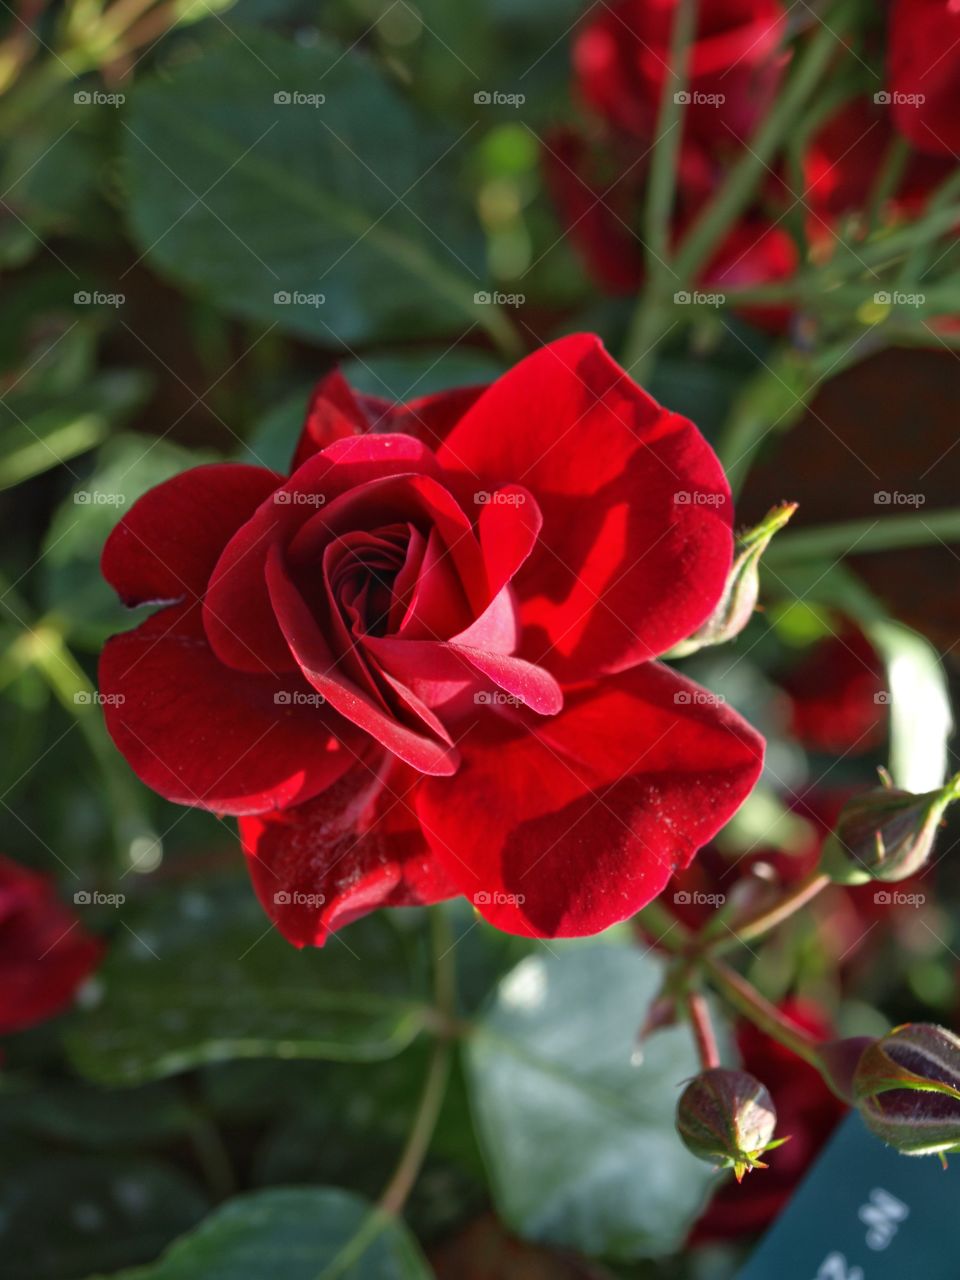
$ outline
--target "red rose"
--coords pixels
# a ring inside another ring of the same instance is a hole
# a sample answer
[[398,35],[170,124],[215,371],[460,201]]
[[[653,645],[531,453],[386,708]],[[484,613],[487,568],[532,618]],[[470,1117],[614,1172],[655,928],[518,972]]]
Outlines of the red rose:
[[792,734],[806,750],[843,755],[862,754],[883,742],[887,730],[889,697],[883,661],[863,632],[853,626],[817,642],[779,681],[791,700],[790,719]]
[[759,774],[762,741],[740,718],[675,673],[653,661],[710,615],[731,563],[730,500],[718,460],[691,423],[662,409],[624,374],[592,336],[573,336],[540,349],[487,389],[459,390],[398,407],[354,395],[336,373],[319,385],[289,480],[256,466],[200,466],[157,487],[137,502],[109,537],[103,571],[126,602],[166,605],[138,628],[108,641],[101,666],[109,730],[140,778],[172,800],[242,815],[241,830],[257,892],[284,933],[297,943],[322,942],[327,932],[372,909],[464,894],[501,929],[531,935],[577,935],[598,931],[643,906],[739,806]]
[[[888,107],[863,98],[846,103],[816,134],[806,151],[803,164],[807,206],[811,215],[807,222],[807,234],[812,244],[831,243],[836,239],[832,224],[849,214],[860,211],[879,174],[894,136]],[[951,164],[943,159],[910,152],[897,185],[888,202],[887,217],[910,217],[919,214],[932,190],[951,172]]]
[[[777,1133],[790,1136],[790,1141],[764,1157],[769,1168],[739,1183],[731,1181],[722,1184],[694,1229],[692,1240],[698,1243],[758,1233],[781,1213],[792,1193],[846,1110],[844,1104],[831,1092],[816,1069],[746,1022],[738,1027],[737,1041],[744,1069],[763,1082],[771,1093],[777,1112]],[[795,1024],[824,1040],[835,1034],[825,1014],[813,1002],[790,999],[780,1009]]]
[[[778,51],[785,35],[786,17],[779,0],[700,0],[696,36],[688,57],[688,88],[691,96],[684,115],[688,137],[723,142],[747,138],[767,109],[775,93],[784,65]],[[602,5],[577,37],[572,55],[582,98],[614,127],[641,138],[653,138],[663,85],[669,71],[671,36],[678,0],[622,0],[612,5]]]
[[890,24],[888,66],[892,116],[897,129],[921,151],[954,159],[960,151],[960,2],[956,0],[894,0]]
[[0,1035],[25,1029],[59,1013],[68,1006],[75,992],[100,960],[101,945],[84,932],[74,915],[57,898],[54,885],[48,878],[0,856]]
[[[640,225],[647,166],[630,160],[618,139],[595,146],[570,129],[551,136],[544,154],[546,177],[558,213],[591,278],[605,291],[619,295],[635,293],[642,285],[645,273],[642,238],[632,229]],[[760,213],[750,212],[729,231],[700,274],[702,289],[719,292],[790,279],[796,272],[798,252],[789,234]],[[680,237],[712,190],[711,184],[720,178],[716,166],[707,164],[704,153],[685,145],[681,152],[675,226]],[[768,328],[781,328],[790,313],[778,308],[744,308],[747,317]]]

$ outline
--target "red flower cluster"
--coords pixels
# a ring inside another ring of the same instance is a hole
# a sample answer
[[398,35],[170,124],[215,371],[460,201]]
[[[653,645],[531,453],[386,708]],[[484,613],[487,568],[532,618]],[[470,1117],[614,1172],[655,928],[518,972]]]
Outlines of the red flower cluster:
[[[916,213],[949,171],[960,150],[960,0],[894,0],[889,23],[887,88],[844,103],[805,145],[801,190],[790,190],[784,175],[770,177],[763,202],[748,211],[723,241],[700,276],[704,288],[742,288],[792,277],[801,252],[780,218],[772,219],[764,204],[785,211],[803,203],[808,244],[821,250],[833,243],[840,220],[864,210],[897,131],[911,143],[911,150],[881,213],[888,218]],[[670,64],[670,42],[678,0],[621,0],[589,17],[573,45],[574,95],[595,118],[592,130],[559,129],[550,140],[544,157],[548,184],[561,217],[590,274],[603,289],[616,293],[634,293],[644,280],[643,246],[638,233],[661,96]],[[695,39],[688,53],[688,83],[673,222],[674,235],[679,239],[716,189],[771,105],[785,71],[786,14],[779,0],[700,0]],[[781,326],[784,313],[752,313],[757,322]]]
[[97,965],[102,949],[99,942],[84,932],[73,913],[58,901],[53,884],[48,878],[0,856],[0,1034],[24,1030],[65,1010],[77,989]]
[[[547,177],[558,209],[590,271],[602,287],[616,293],[636,291],[643,278],[642,244],[636,235],[662,91],[670,63],[670,41],[677,0],[621,0],[617,5],[601,7],[582,29],[572,49],[577,96],[599,119],[604,133],[597,142],[574,130],[557,131],[545,154]],[[697,35],[689,54],[687,99],[677,181],[676,231],[679,236],[717,187],[726,170],[765,113],[780,82],[785,64],[781,50],[787,21],[780,0],[705,0],[698,7]],[[701,274],[704,286],[742,287],[791,277],[797,266],[797,251],[789,235],[758,210],[750,213],[732,230]]]
[[379,906],[423,903],[462,893],[497,927],[527,935],[578,935],[601,930],[647,903],[737,809],[759,775],[763,742],[736,714],[654,659],[703,623],[720,596],[732,560],[731,503],[719,463],[692,423],[661,408],[626,376],[592,336],[574,336],[544,347],[488,388],[451,391],[398,407],[355,394],[336,373],[317,388],[289,478],[255,466],[200,466],[156,487],[134,505],[107,540],[102,571],[127,604],[164,604],[139,627],[108,641],[100,667],[108,727],[120,749],[144,782],[172,800],[238,815],[256,891],[283,932],[296,943],[322,943],[328,932]]

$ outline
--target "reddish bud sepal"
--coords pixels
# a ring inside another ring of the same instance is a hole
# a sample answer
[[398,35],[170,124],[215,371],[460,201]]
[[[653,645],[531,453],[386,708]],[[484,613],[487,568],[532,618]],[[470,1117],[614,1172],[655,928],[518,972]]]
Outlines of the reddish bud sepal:
[[841,811],[834,830],[824,845],[820,867],[836,884],[856,885],[873,880],[892,882],[906,879],[921,870],[932,854],[937,831],[948,806],[960,796],[960,774],[940,789],[922,794],[915,794],[886,785],[852,798]]
[[960,1038],[951,1031],[932,1024],[904,1024],[873,1043],[861,1056],[854,1078],[854,1095],[859,1112],[868,1129],[904,1155],[939,1155],[943,1161],[946,1153],[960,1151]]
[[788,1138],[774,1139],[776,1113],[772,1098],[764,1085],[746,1072],[718,1067],[705,1070],[689,1082],[679,1100],[675,1125],[684,1144],[692,1154],[721,1168],[733,1168],[738,1183],[749,1170],[767,1167],[760,1159],[764,1153],[783,1144]]

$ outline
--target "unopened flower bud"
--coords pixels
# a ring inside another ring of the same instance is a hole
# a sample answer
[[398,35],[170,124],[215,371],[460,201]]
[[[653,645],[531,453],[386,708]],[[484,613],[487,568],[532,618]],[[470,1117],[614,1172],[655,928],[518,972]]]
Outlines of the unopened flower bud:
[[766,1167],[759,1158],[764,1152],[781,1145],[786,1139],[774,1140],[776,1113],[772,1098],[764,1085],[746,1072],[718,1067],[703,1071],[686,1086],[677,1106],[676,1126],[684,1145],[695,1155],[722,1168],[733,1168],[739,1182],[750,1169]]
[[786,503],[771,509],[760,524],[737,536],[734,559],[723,593],[710,618],[692,635],[673,648],[667,656],[673,658],[688,656],[705,647],[721,644],[733,639],[746,627],[756,608],[759,591],[759,562],[775,533],[785,526],[797,509],[797,503]]
[[854,885],[872,880],[899,881],[917,873],[928,861],[932,853],[937,831],[946,809],[960,794],[960,774],[941,789],[921,794],[915,794],[886,785],[852,798],[841,811],[834,830],[824,845],[820,866],[835,883]]
[[854,1094],[859,1112],[868,1130],[904,1154],[918,1156],[960,1151],[960,1037],[940,1026],[919,1023],[900,1026],[872,1044],[862,1055],[854,1077]]

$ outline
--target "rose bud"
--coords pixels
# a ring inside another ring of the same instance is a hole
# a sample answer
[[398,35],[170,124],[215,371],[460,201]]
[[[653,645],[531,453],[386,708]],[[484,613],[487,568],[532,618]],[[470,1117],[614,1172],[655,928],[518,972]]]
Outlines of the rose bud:
[[672,659],[687,656],[705,647],[722,644],[736,637],[748,624],[756,608],[759,591],[759,563],[774,534],[784,527],[797,509],[797,503],[786,503],[772,509],[760,524],[740,534],[736,541],[734,561],[722,595],[710,618],[694,633],[676,646],[667,656]]
[[873,880],[900,881],[917,873],[928,861],[932,853],[937,830],[948,806],[960,796],[960,774],[942,788],[921,795],[894,788],[885,777],[885,785],[853,798],[842,809],[834,830],[825,843],[821,861],[822,870],[836,883],[855,885]]
[[746,1072],[718,1067],[703,1071],[686,1086],[677,1106],[676,1126],[684,1145],[698,1158],[715,1163],[719,1168],[733,1168],[738,1183],[750,1169],[767,1167],[758,1158],[765,1152],[783,1144],[787,1139],[773,1140],[776,1124],[776,1112],[771,1096],[763,1084]]
[[874,1043],[863,1053],[854,1077],[854,1094],[860,1115],[870,1131],[903,1154],[916,1156],[960,1151],[960,1037],[941,1026],[917,1023],[899,1026]]

